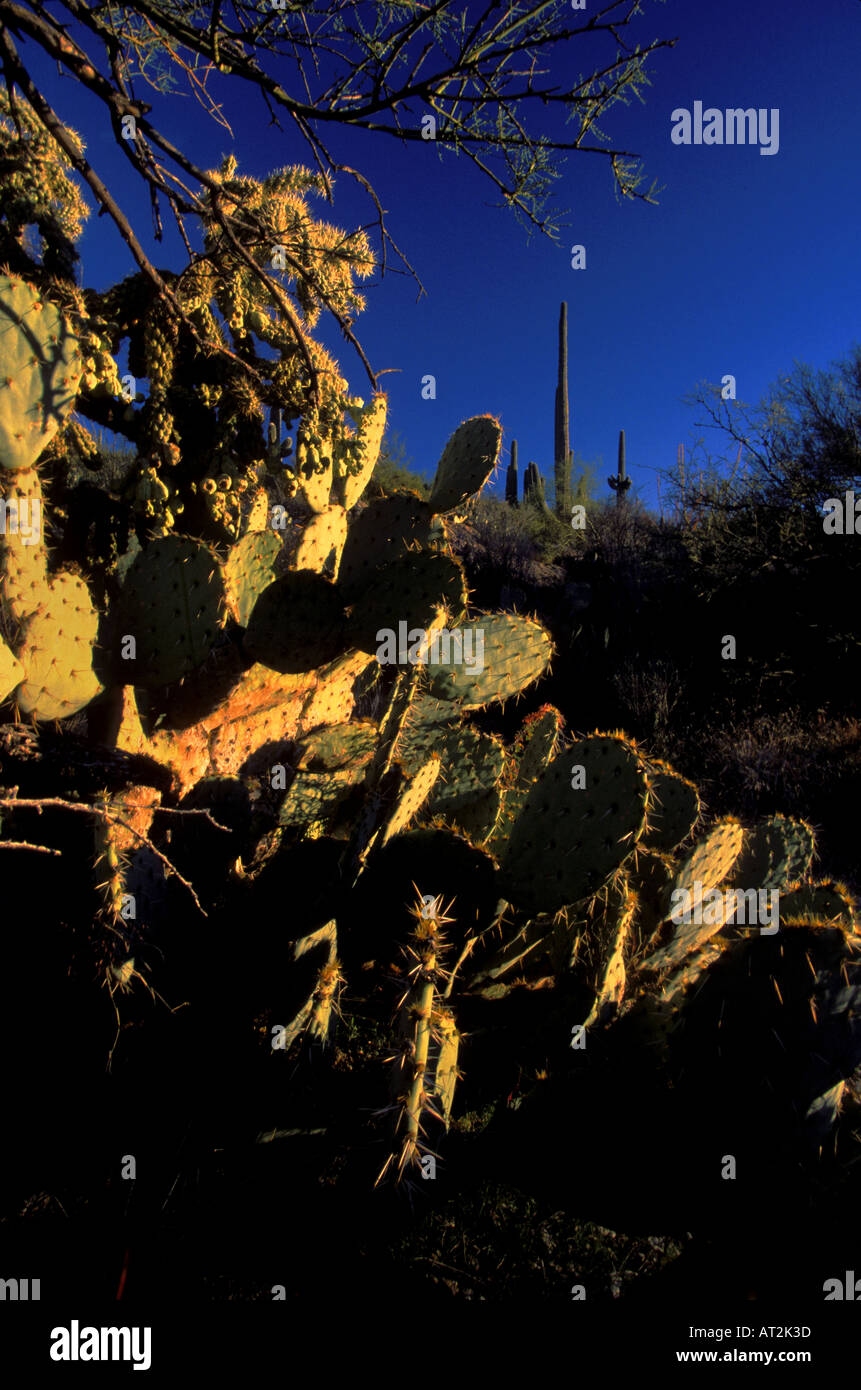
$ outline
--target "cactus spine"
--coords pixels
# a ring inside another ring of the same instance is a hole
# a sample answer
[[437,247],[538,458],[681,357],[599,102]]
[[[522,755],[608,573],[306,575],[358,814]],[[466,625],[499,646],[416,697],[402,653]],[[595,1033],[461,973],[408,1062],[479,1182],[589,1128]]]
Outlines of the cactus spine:
[[555,502],[556,514],[563,520],[567,520],[570,513],[569,499],[572,452],[570,446],[570,431],[568,385],[567,329],[567,305],[564,301],[561,305],[559,325],[558,372],[555,402],[555,443],[554,456],[556,497]]

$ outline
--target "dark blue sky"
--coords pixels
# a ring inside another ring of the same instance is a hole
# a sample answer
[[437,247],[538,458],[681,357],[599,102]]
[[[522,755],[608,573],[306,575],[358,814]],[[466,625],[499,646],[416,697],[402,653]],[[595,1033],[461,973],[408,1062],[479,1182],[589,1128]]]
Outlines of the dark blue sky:
[[[462,419],[490,411],[503,421],[505,450],[516,437],[522,468],[531,458],[551,478],[558,305],[568,301],[570,397],[574,448],[587,460],[600,459],[601,493],[615,464],[618,430],[626,429],[628,467],[636,489],[647,505],[656,505],[655,470],[674,466],[678,443],[692,444],[699,414],[680,399],[698,383],[735,375],[739,401],[754,403],[797,359],[824,368],[858,341],[859,265],[857,163],[861,132],[861,7],[856,0],[728,0],[720,5],[697,0],[648,3],[628,32],[641,42],[678,36],[678,43],[651,59],[644,101],[614,108],[602,123],[613,144],[643,156],[646,180],[663,185],[658,206],[614,199],[609,159],[588,152],[561,156],[551,207],[570,208],[558,244],[525,231],[470,162],[427,143],[402,143],[389,136],[331,128],[326,132],[333,157],[358,169],[375,185],[393,235],[423,280],[427,295],[418,302],[415,281],[398,273],[367,281],[368,307],[354,327],[374,369],[395,368],[380,381],[390,397],[389,421],[417,470],[430,475],[447,438]],[[233,148],[242,170],[259,175],[287,163],[311,163],[307,147],[290,129],[271,130],[262,100],[225,79],[218,88],[236,139],[207,119],[190,95],[154,99],[153,121],[207,168]],[[155,263],[179,269],[184,264],[176,236],[154,245],[147,194],[133,182],[95,102],[47,63],[32,65],[59,114],[86,137],[90,160],[119,193]],[[762,156],[757,145],[674,145],[670,139],[672,111],[703,106],[779,109],[779,152]],[[102,288],[135,268],[110,220],[92,218],[81,243],[84,283]],[[334,211],[315,199],[319,215],[346,230],[372,221],[373,207],[349,177],[336,182]],[[550,71],[557,81],[590,70],[613,49],[590,40],[557,51]],[[316,334],[336,354],[353,392],[367,397],[370,389],[360,362],[330,319]],[[551,108],[537,108],[530,128],[571,133]],[[569,247],[586,244],[587,270],[572,270]],[[436,376],[436,400],[422,400],[421,378]],[[728,448],[714,430],[706,438],[716,454]]]

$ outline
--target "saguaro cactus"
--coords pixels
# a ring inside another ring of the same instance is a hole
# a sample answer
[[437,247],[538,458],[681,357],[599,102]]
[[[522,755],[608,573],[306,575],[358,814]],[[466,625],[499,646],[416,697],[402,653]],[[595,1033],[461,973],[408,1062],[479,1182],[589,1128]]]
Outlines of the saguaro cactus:
[[546,504],[543,478],[534,462],[530,462],[524,474],[524,486],[523,490],[524,502],[528,502],[539,508],[546,509]]
[[505,495],[507,504],[517,507],[518,503],[517,445],[517,440],[512,440],[510,452],[511,460],[507,470]]
[[563,520],[567,520],[570,512],[569,502],[571,453],[569,431],[568,369],[567,350],[567,305],[564,301],[561,305],[559,325],[558,376],[555,399],[555,439],[554,456],[556,497],[555,501],[556,513]]
[[616,494],[617,507],[623,504],[625,494],[630,487],[632,481],[626,475],[625,442],[625,432],[621,429],[619,439],[617,475],[608,478],[608,484]]

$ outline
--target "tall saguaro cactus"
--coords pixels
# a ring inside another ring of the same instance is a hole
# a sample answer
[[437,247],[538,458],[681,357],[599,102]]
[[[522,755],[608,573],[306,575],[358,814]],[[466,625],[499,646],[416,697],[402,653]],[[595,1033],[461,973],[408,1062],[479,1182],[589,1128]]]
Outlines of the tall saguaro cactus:
[[621,429],[619,439],[618,454],[617,475],[608,478],[608,484],[615,491],[617,507],[623,506],[625,492],[631,487],[631,480],[626,475],[625,440],[625,432]]
[[567,305],[564,301],[561,305],[559,325],[558,376],[555,399],[555,440],[554,457],[556,498],[555,502],[556,512],[560,519],[567,520],[570,510],[569,504],[571,452],[569,435],[570,431],[568,389],[567,324]]
[[524,474],[523,497],[524,503],[529,503],[540,510],[547,510],[544,487],[544,480],[535,462],[530,462]]
[[517,444],[517,440],[512,440],[510,448],[510,462],[507,469],[505,495],[506,501],[509,505],[517,507],[518,503]]

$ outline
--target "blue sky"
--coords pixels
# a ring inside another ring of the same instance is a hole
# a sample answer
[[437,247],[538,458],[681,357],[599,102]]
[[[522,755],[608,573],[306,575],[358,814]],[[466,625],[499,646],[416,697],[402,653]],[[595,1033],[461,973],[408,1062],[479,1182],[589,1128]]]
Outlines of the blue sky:
[[[656,506],[656,469],[674,467],[678,444],[702,435],[698,412],[681,400],[699,382],[735,375],[739,401],[754,403],[797,359],[824,368],[861,338],[856,312],[861,298],[856,173],[861,124],[858,80],[861,8],[856,0],[780,3],[774,0],[648,2],[628,33],[641,42],[678,36],[678,43],[652,57],[643,100],[614,108],[602,123],[613,144],[643,157],[647,184],[662,184],[657,207],[614,198],[609,159],[587,152],[561,156],[550,207],[571,209],[557,243],[525,230],[470,161],[427,144],[333,127],[326,132],[333,157],[360,170],[375,186],[393,234],[428,291],[418,303],[416,282],[398,273],[367,281],[368,308],[353,326],[375,370],[395,369],[380,380],[390,399],[389,420],[414,467],[430,477],[447,437],[462,419],[489,411],[502,419],[505,451],[516,437],[522,470],[531,459],[551,478],[559,302],[568,301],[572,445],[586,460],[600,460],[601,493],[615,464],[618,431],[626,429],[628,470],[644,503]],[[310,162],[307,146],[287,127],[272,131],[262,99],[224,79],[218,89],[236,139],[208,119],[189,95],[155,99],[153,121],[207,168],[233,149],[244,171],[259,175],[284,164]],[[92,163],[120,195],[155,263],[179,269],[183,263],[177,236],[156,247],[146,193],[134,183],[94,100],[44,61],[31,66],[61,117],[84,134]],[[757,145],[673,145],[670,113],[700,100],[705,106],[779,109],[779,152],[762,156]],[[134,269],[128,250],[107,218],[91,219],[81,244],[84,283],[101,289]],[[336,183],[334,210],[316,202],[320,215],[346,230],[372,221],[373,207],[352,179],[342,175]],[[359,360],[330,319],[316,334],[337,357],[354,393],[367,397],[370,389]],[[551,61],[555,80],[591,70],[608,47],[571,41]],[[549,135],[571,132],[561,112],[539,107],[531,118]],[[587,270],[572,270],[569,247],[586,245]],[[421,381],[428,373],[436,377],[436,400],[422,400]],[[713,431],[706,439],[715,454],[727,449]]]

